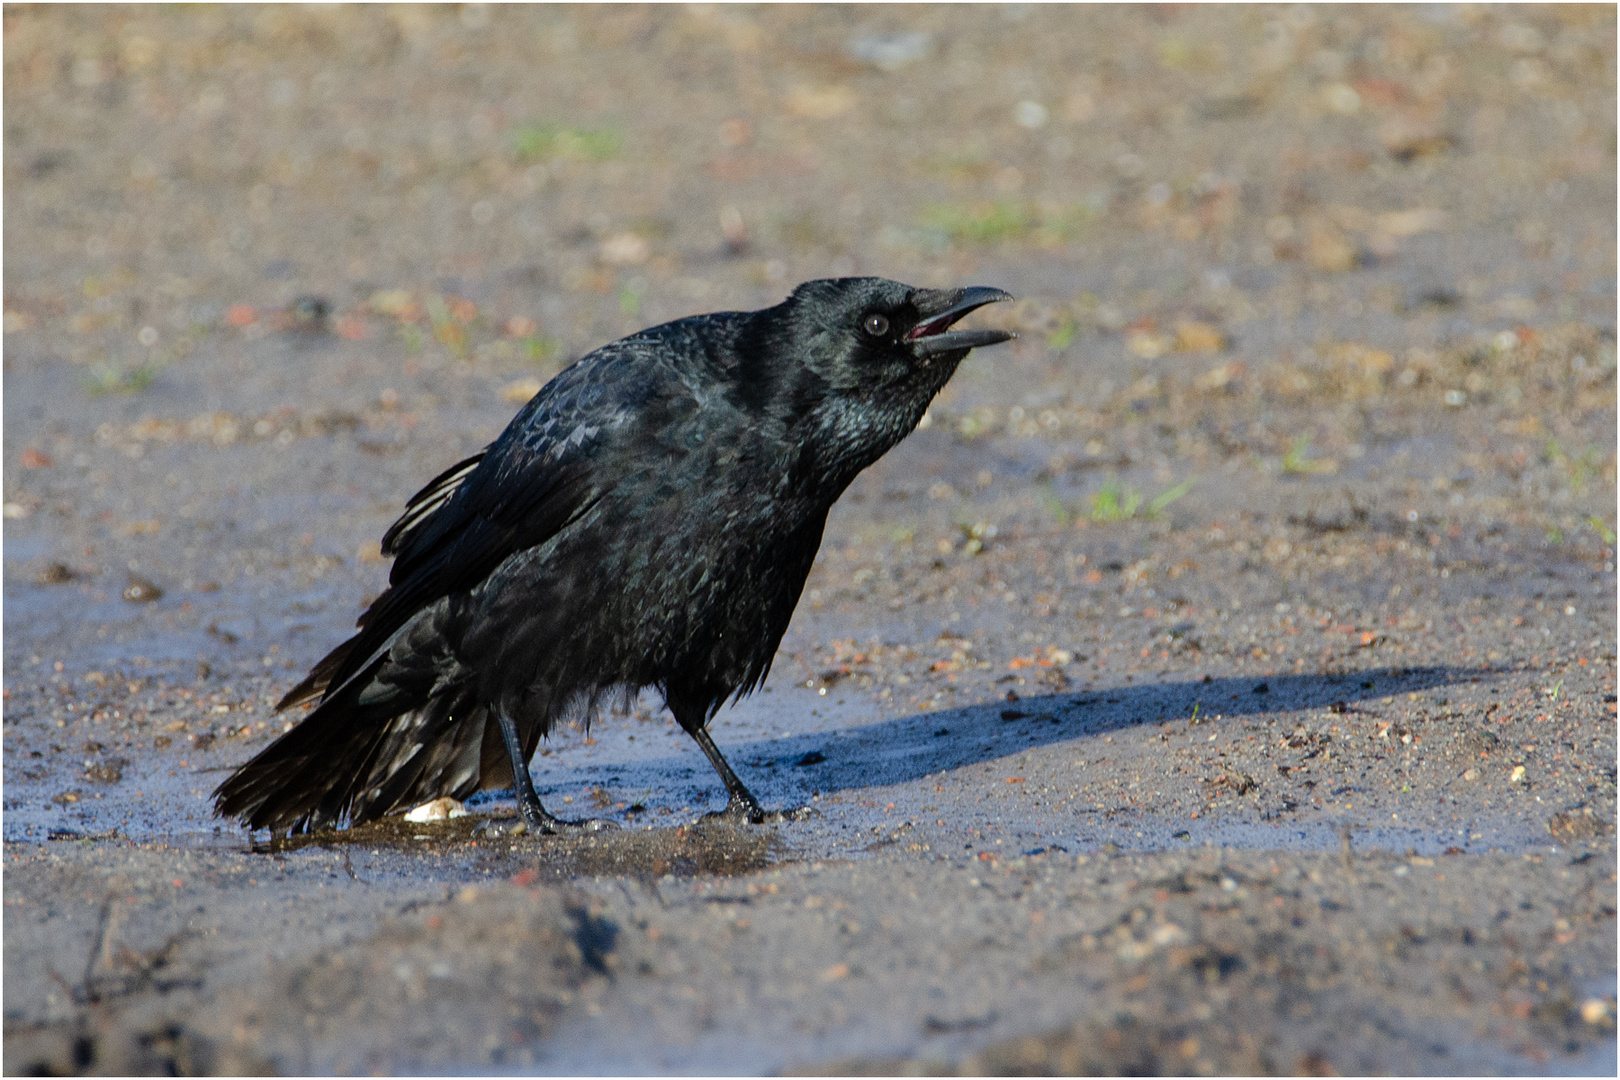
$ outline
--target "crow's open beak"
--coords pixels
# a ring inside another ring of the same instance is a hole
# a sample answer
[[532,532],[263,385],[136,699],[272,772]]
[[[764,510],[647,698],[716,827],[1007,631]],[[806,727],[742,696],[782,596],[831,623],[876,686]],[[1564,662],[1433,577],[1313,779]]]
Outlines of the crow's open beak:
[[1014,299],[1009,293],[997,288],[973,286],[957,290],[917,290],[910,299],[920,315],[919,323],[905,336],[918,358],[927,358],[946,353],[1001,343],[1016,338],[1016,334],[1010,331],[987,329],[951,331],[950,327],[964,316],[982,306],[995,302]]

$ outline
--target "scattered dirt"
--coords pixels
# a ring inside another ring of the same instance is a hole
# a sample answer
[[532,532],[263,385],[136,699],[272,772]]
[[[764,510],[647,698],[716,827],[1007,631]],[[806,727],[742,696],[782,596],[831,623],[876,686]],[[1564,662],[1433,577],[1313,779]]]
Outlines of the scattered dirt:
[[[1616,20],[1612,7],[467,7],[5,8],[4,786],[5,1072],[172,1073],[388,1071],[721,1072],[1614,1073]],[[700,822],[724,797],[702,756],[652,697],[549,741],[532,768],[548,808],[620,827],[557,839],[502,834],[511,798],[497,793],[446,822],[393,822],[273,847],[211,817],[209,791],[290,722],[271,707],[386,583],[377,538],[420,483],[484,444],[559,367],[607,340],[685,313],[773,304],[799,279],[855,273],[1007,288],[1021,299],[982,315],[1021,332],[1017,343],[970,358],[916,434],[858,479],[840,503],[769,682],[715,720],[716,738],[766,802],[814,809],[808,821],[743,831]]]

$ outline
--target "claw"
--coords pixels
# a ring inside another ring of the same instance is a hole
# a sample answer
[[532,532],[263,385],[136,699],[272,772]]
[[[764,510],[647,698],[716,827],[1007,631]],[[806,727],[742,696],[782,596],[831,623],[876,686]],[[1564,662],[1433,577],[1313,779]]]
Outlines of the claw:
[[551,831],[555,832],[568,831],[578,831],[593,832],[617,830],[621,827],[613,820],[592,818],[588,819],[567,820],[555,819],[551,822]]
[[603,819],[580,819],[570,820],[560,819],[547,814],[545,819],[538,828],[531,828],[532,831],[545,835],[559,835],[571,832],[594,832],[617,829],[619,826],[614,821]]
[[799,807],[782,810],[766,810],[754,801],[733,795],[724,810],[707,813],[699,820],[733,824],[778,824],[790,821],[806,820],[813,811],[808,807]]

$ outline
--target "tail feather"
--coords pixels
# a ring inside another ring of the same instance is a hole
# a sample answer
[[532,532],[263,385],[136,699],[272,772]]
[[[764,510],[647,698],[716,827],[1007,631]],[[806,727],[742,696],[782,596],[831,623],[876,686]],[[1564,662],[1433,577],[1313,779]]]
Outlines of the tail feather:
[[[481,786],[480,745],[485,736],[486,711],[481,707],[474,706],[464,711],[447,713],[435,739],[427,739],[421,730],[405,745],[403,740],[395,740],[400,747],[387,765],[372,770],[372,775],[382,778],[360,796],[356,806],[363,806],[367,819],[414,806],[438,797],[466,798]],[[415,715],[417,723],[426,728],[433,721],[427,710],[419,710]]]
[[358,634],[333,650],[308,673],[305,678],[284,696],[275,706],[277,712],[320,697],[327,689],[333,676],[345,663],[359,638]]
[[437,686],[425,694],[375,693],[377,678],[388,658],[383,656],[321,703],[309,716],[233,774],[214,792],[216,812],[245,822],[250,828],[301,833],[325,827],[365,822],[440,797],[464,798],[480,788],[487,712],[473,700],[470,686]]
[[[285,828],[287,823],[261,817],[272,802],[281,806],[275,818],[283,817],[293,792],[308,792],[300,801],[305,812],[313,811],[328,785],[320,783],[322,775],[332,770],[333,763],[351,761],[358,754],[364,754],[369,740],[380,732],[333,717],[339,699],[322,706],[232,774],[214,793],[217,812],[238,817],[255,827]],[[358,691],[352,690],[341,697],[350,705]],[[366,675],[373,675],[382,662],[378,661]]]

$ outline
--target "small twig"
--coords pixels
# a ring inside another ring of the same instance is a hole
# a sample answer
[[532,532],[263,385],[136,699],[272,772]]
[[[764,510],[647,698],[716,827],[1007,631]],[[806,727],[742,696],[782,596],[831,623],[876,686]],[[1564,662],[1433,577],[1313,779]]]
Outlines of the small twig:
[[102,901],[94,942],[88,954],[81,982],[80,1003],[91,1003],[97,999],[91,990],[94,970],[106,946],[108,928],[112,918],[114,899],[110,894]]
[[46,970],[51,979],[59,985],[73,1003],[78,1004],[84,1004],[81,991],[70,983],[51,965],[47,964]]

